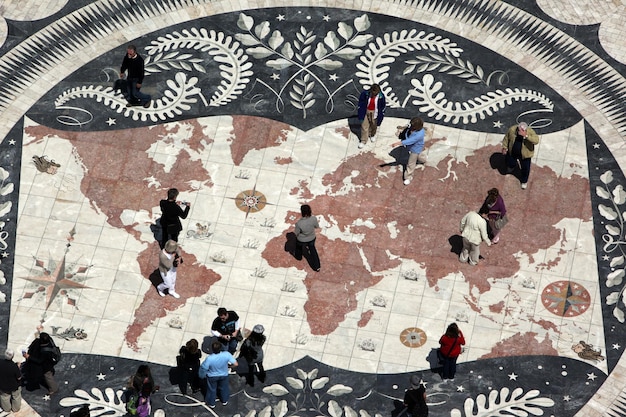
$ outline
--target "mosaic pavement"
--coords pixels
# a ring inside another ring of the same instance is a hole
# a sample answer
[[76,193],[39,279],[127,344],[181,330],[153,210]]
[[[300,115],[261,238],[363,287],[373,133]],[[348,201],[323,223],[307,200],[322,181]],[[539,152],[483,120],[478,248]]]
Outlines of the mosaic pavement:
[[[623,4],[594,1],[582,4],[555,0],[514,2],[481,1],[279,2],[176,0],[69,2],[6,1],[1,4],[0,45],[0,334],[4,343],[18,352],[27,347],[41,328],[51,334],[65,353],[56,374],[62,390],[51,398],[42,391],[23,391],[26,404],[18,416],[64,416],[87,402],[93,415],[124,416],[120,395],[127,379],[141,363],[149,362],[161,390],[153,396],[153,416],[265,415],[398,416],[410,375],[417,373],[426,384],[431,414],[455,417],[505,415],[586,416],[626,416],[624,350],[626,296],[624,240],[626,97]],[[267,334],[265,383],[249,387],[234,374],[230,379],[233,396],[228,406],[212,410],[203,405],[201,395],[181,396],[172,371],[178,348],[192,337],[208,345],[210,324],[221,305],[237,311],[246,330],[263,323]],[[161,200],[172,186],[192,205],[180,239],[185,259],[176,287],[182,298],[159,297],[155,288]],[[492,186],[500,189],[511,217],[499,244],[484,248],[477,268],[458,263],[458,223],[464,214],[479,207]],[[499,144],[508,127],[524,119],[540,134],[527,190],[522,190],[516,173],[506,175]],[[424,117],[428,130],[425,164],[408,187],[402,184],[403,149],[394,148],[397,127],[416,114]],[[136,44],[147,65],[143,90],[154,98],[148,107],[130,107],[114,85],[127,44]],[[322,226],[317,241],[323,267],[319,274],[291,255],[293,226],[303,203],[310,203]],[[358,150],[356,103],[363,88],[377,82],[389,103],[377,140]],[[433,352],[448,323],[457,321],[467,341],[454,382],[440,380]]]

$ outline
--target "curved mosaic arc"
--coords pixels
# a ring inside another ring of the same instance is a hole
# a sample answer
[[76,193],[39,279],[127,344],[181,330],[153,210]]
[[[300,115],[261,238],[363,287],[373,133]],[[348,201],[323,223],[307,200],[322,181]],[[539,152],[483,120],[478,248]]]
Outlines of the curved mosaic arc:
[[[19,96],[22,109],[27,108],[40,98],[41,91],[48,91],[56,80],[40,76],[53,68],[76,69],[76,64],[95,57],[83,56],[79,59],[74,59],[78,53],[84,54],[83,48],[87,45],[101,44],[115,30],[126,27],[136,29],[138,21],[151,20],[161,15],[173,18],[162,21],[164,27],[181,20],[185,16],[177,16],[177,10],[196,9],[201,12],[205,6],[212,2],[197,0],[165,2],[155,0],[137,1],[132,9],[121,1],[106,1],[102,0],[75,11],[53,23],[27,39],[0,58],[0,90],[4,98],[0,103],[0,111],[11,115],[16,123],[24,111],[11,109],[11,105]],[[453,19],[473,27],[482,27],[485,33],[518,42],[527,53],[531,53],[572,83],[578,86],[597,107],[604,110],[608,119],[622,136],[626,130],[626,105],[620,98],[624,93],[625,78],[590,50],[562,31],[545,23],[523,11],[505,3],[493,1],[445,4],[436,0],[424,0],[410,3],[410,7]],[[592,80],[584,69],[591,65],[596,67]],[[0,132],[0,137],[4,137],[10,126],[8,122]],[[41,58],[32,60],[32,51],[36,51]],[[99,54],[104,51],[100,48],[90,48]],[[24,103],[25,97],[31,97],[32,103]],[[603,127],[598,123],[591,122],[596,129]],[[43,90],[38,83],[48,83]],[[64,42],[58,42],[60,33]],[[23,93],[35,90],[33,95]],[[22,68],[17,73],[13,68]],[[223,5],[225,9],[234,6]]]

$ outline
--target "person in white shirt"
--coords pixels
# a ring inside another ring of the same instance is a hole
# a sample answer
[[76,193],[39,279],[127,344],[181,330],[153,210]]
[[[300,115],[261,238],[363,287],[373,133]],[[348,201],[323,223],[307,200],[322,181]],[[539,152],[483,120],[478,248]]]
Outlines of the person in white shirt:
[[469,261],[469,264],[474,266],[478,264],[480,255],[480,242],[485,241],[489,247],[491,244],[487,232],[487,226],[486,219],[488,212],[481,208],[479,212],[472,211],[466,214],[462,219],[460,223],[460,230],[463,241],[463,247],[459,257],[459,260],[464,263]]

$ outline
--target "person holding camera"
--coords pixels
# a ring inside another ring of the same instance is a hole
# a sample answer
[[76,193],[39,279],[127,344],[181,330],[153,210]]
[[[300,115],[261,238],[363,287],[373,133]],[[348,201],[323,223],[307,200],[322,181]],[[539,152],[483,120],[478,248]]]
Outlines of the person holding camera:
[[157,286],[158,293],[162,298],[166,295],[164,291],[167,290],[168,294],[176,298],[180,298],[180,296],[175,290],[177,271],[178,266],[183,263],[183,259],[181,256],[181,252],[177,242],[173,240],[168,240],[165,245],[164,249],[159,254],[159,271],[163,280],[163,282]]
[[183,228],[180,219],[186,219],[190,211],[190,203],[177,201],[179,193],[178,189],[172,188],[167,191],[167,199],[159,201],[162,214],[160,219],[160,223],[162,230],[162,239],[160,244],[161,249],[163,249],[168,240],[178,241],[179,234]]

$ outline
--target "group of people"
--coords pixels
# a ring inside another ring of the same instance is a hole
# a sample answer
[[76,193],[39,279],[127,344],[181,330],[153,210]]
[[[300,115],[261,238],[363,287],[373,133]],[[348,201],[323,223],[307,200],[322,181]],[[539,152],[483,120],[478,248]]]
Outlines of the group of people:
[[[248,385],[253,386],[255,374],[259,380],[264,383],[266,374],[263,365],[264,354],[263,347],[266,340],[264,325],[259,324],[255,325],[247,338],[243,338],[239,315],[234,311],[221,307],[217,311],[217,316],[211,325],[211,332],[214,338],[210,348],[210,354],[201,362],[201,354],[197,340],[192,339],[182,346],[177,357],[177,365],[181,371],[180,389],[182,393],[186,395],[189,385],[194,393],[206,386],[205,402],[209,407],[214,408],[218,398],[224,406],[228,404],[230,393],[228,378],[231,368],[245,378]],[[234,357],[239,343],[242,341],[238,358]]]
[[[521,122],[509,128],[502,142],[502,151],[506,160],[507,174],[513,173],[516,169],[520,168],[520,181],[522,189],[527,189],[531,163],[535,147],[539,142],[539,135],[525,122]],[[363,90],[359,97],[357,112],[361,130],[358,148],[363,148],[368,140],[375,143],[377,130],[380,126],[385,116],[386,104],[386,99],[379,85],[374,83],[368,90]],[[424,149],[425,131],[423,120],[419,117],[413,117],[407,127],[399,126],[399,141],[392,144],[393,147],[403,146],[409,150],[409,157],[404,174],[404,185],[410,185],[417,163],[426,163],[426,158],[422,154]]]
[[47,390],[49,395],[57,394],[59,386],[54,377],[55,371],[54,367],[60,359],[60,351],[48,333],[42,332],[31,343],[27,350],[23,350],[22,354],[25,359],[20,366],[14,361],[14,352],[11,348],[4,351],[4,357],[0,362],[0,408],[6,412],[18,412],[21,407],[21,387],[25,386],[27,390],[35,390],[43,386]]

